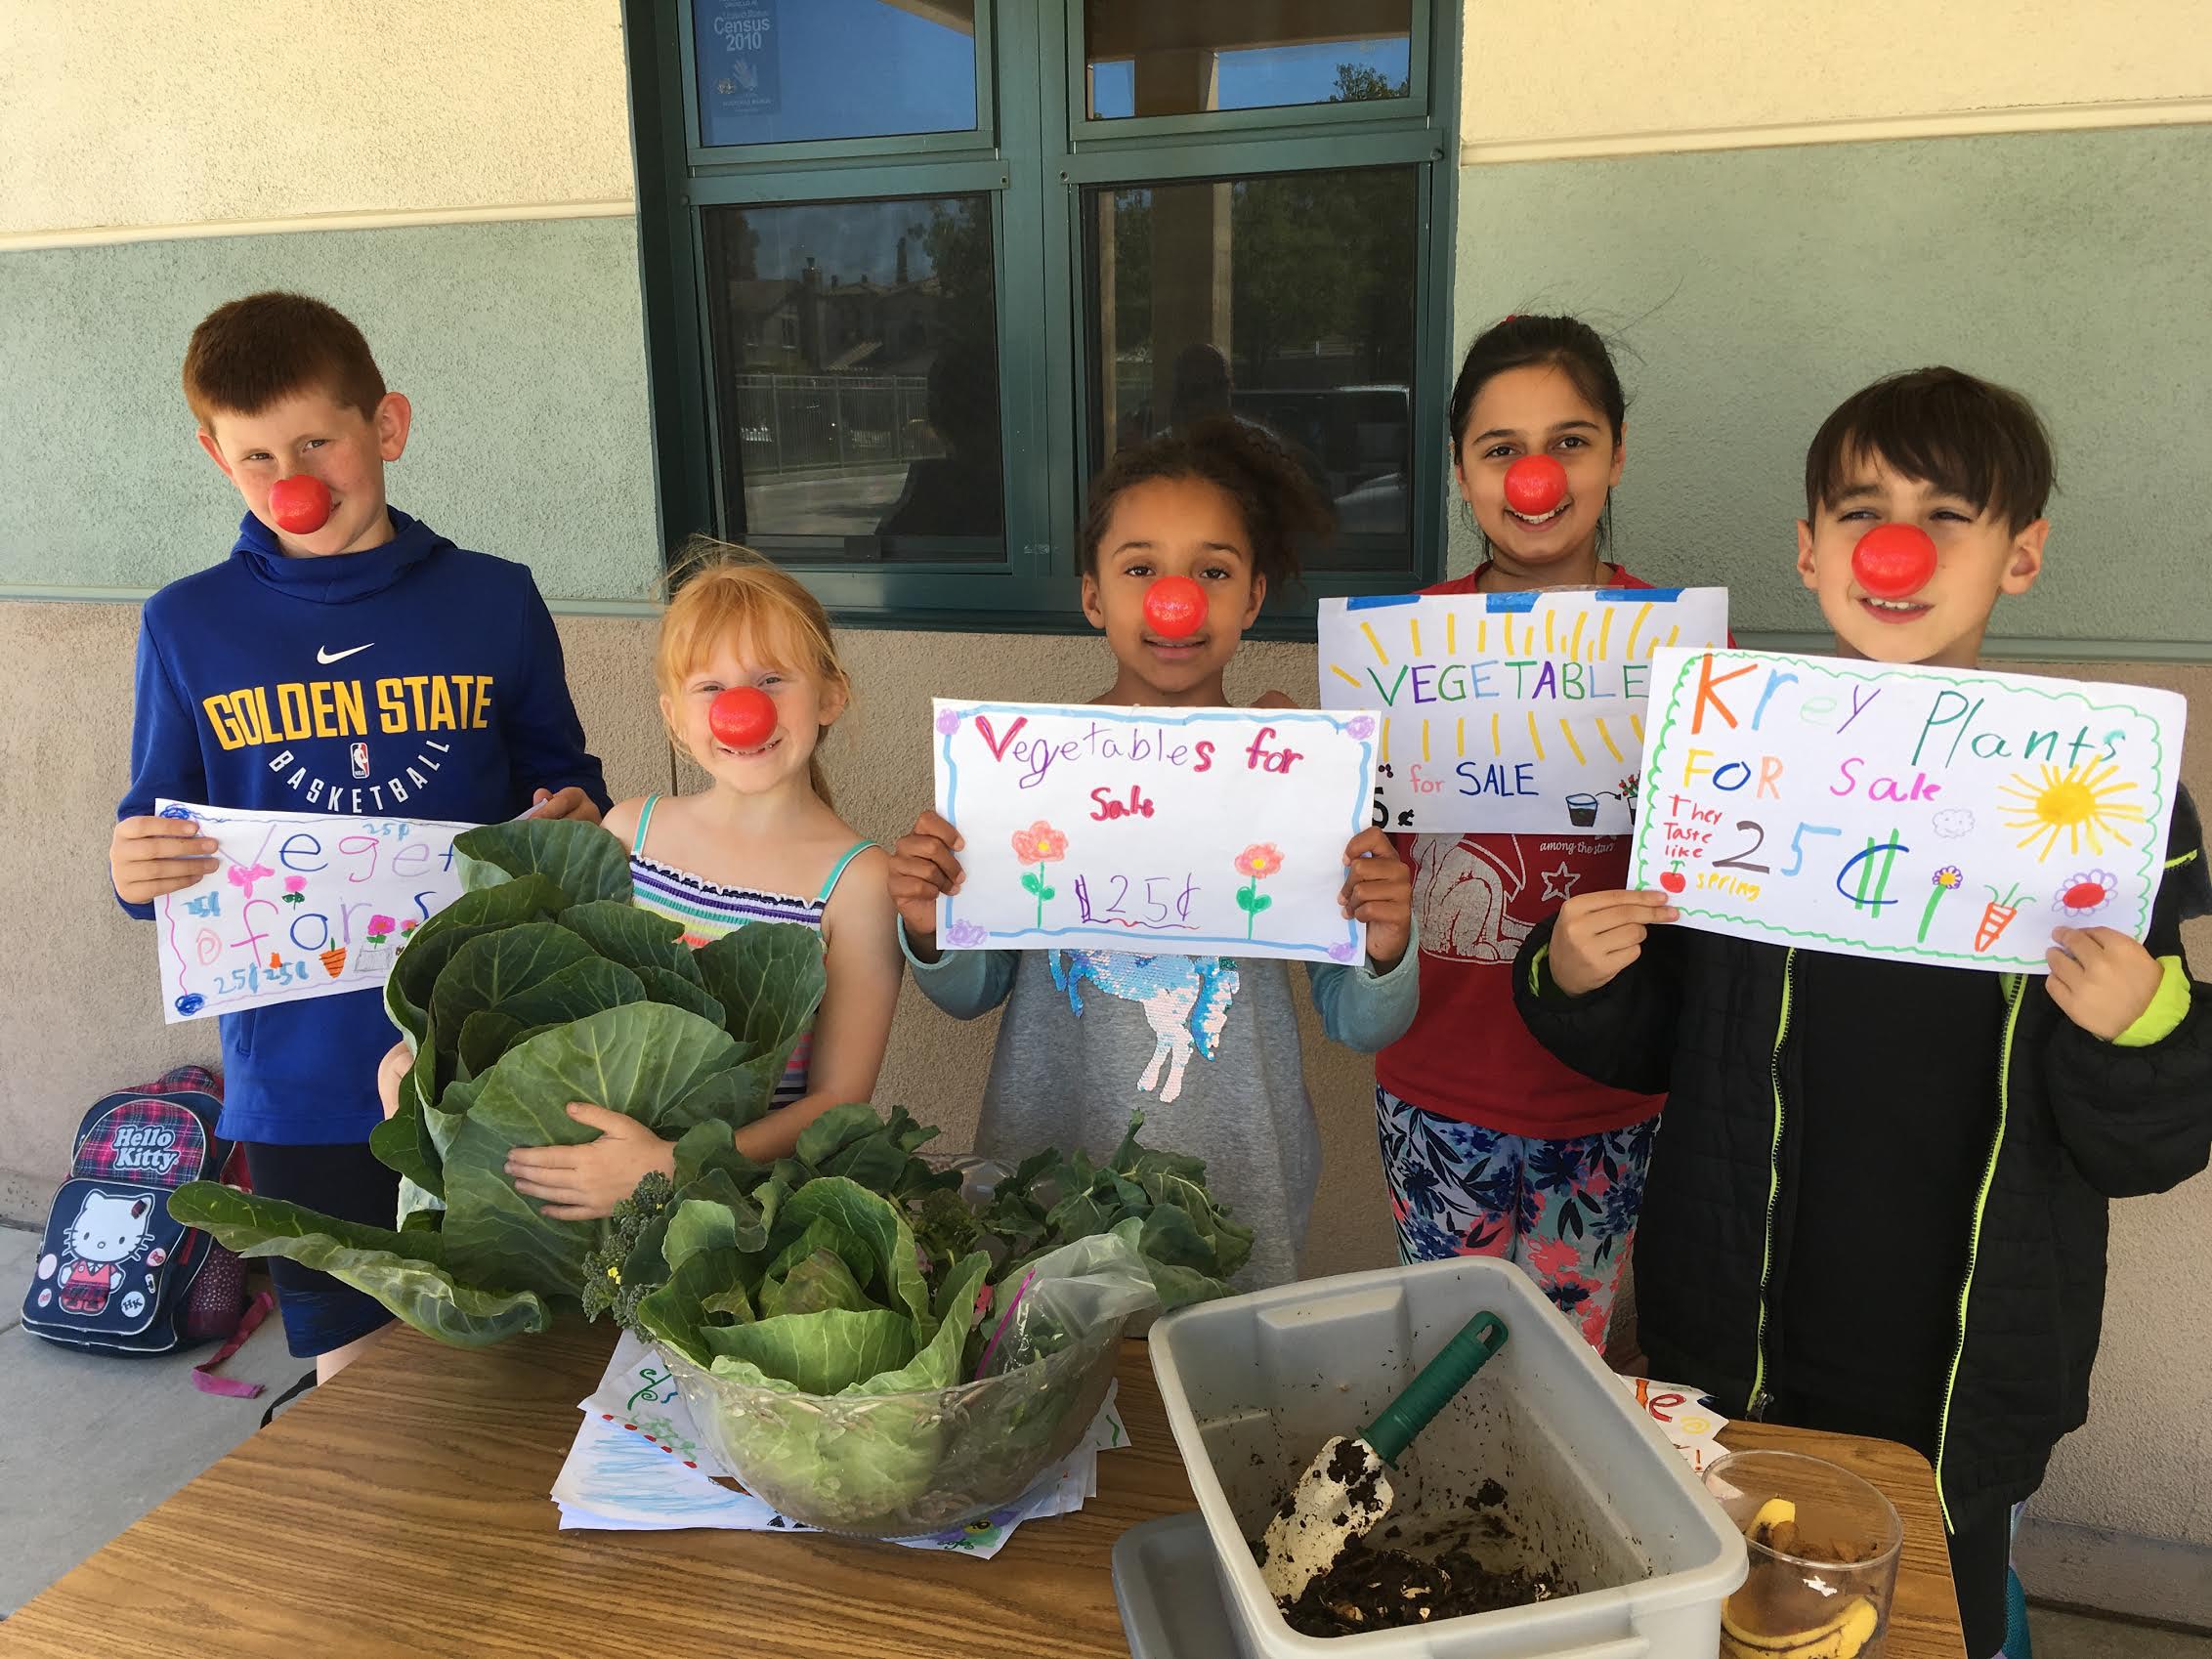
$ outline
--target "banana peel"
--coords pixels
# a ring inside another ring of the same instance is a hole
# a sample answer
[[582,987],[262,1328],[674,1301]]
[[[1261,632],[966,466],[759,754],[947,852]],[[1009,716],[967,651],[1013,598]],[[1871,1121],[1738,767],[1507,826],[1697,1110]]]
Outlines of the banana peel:
[[[1723,1605],[1721,1659],[1853,1659],[1875,1636],[1880,1618],[1870,1599],[1856,1595],[1818,1626],[1792,1632],[1771,1633],[1753,1631],[1733,1617],[1734,1596]],[[1763,1503],[1744,1530],[1748,1539],[1784,1553],[1793,1553],[1798,1543],[1796,1505],[1788,1499],[1772,1498]]]
[[1865,1596],[1854,1596],[1833,1617],[1815,1630],[1771,1635],[1752,1632],[1735,1623],[1723,1606],[1721,1653],[1723,1659],[1853,1659],[1875,1635],[1880,1620],[1872,1603]]

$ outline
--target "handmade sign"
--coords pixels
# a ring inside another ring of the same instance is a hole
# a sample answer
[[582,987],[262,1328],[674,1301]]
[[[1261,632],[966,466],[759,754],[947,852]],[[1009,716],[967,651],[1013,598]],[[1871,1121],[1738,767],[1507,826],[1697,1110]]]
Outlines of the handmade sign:
[[1327,708],[1384,707],[1375,822],[1398,830],[1476,830],[1572,835],[1624,834],[1634,819],[1652,653],[1666,646],[1720,644],[1726,640],[1726,590],[1704,588],[1538,591],[1322,600],[1319,617],[1320,700]]
[[365,819],[283,812],[249,812],[164,801],[156,804],[161,816],[191,818],[217,843],[220,868],[194,885],[156,900],[158,953],[165,1019],[168,1023],[382,986],[397,955],[416,926],[462,891],[450,842],[467,825],[398,819]]
[[1160,709],[936,701],[936,808],[963,836],[961,892],[940,900],[939,945],[948,948],[1074,948],[1353,961],[1365,952],[1364,926],[1340,914],[1346,843],[1368,823],[1377,733],[1375,715],[1284,709]]
[[1640,817],[1632,848],[1630,885],[1668,891],[1689,926],[1813,949],[2011,971],[2043,972],[2055,926],[2107,926],[2142,940],[2148,928],[2179,772],[2186,704],[2180,695],[2149,689],[1968,670],[1887,665],[1736,651],[1662,650],[1655,659]]

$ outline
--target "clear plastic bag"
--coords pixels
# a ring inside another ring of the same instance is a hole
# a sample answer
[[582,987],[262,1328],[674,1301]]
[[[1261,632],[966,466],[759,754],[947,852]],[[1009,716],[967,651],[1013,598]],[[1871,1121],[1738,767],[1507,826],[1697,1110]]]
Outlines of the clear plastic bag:
[[1131,1316],[1157,1308],[1160,1299],[1142,1256],[1122,1238],[1107,1232],[1077,1240],[1043,1255],[1000,1289],[999,1300],[986,1319],[996,1323],[974,1374],[979,1381],[1017,1370],[1073,1344],[1086,1344],[1097,1331],[1111,1328],[1117,1335]]

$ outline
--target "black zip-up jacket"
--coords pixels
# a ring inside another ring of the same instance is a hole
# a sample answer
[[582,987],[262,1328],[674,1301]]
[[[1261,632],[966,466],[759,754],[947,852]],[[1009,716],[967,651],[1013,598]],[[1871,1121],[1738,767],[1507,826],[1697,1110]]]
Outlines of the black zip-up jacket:
[[[1971,1209],[1970,1246],[1933,1461],[1947,1520],[2024,1499],[2040,1484],[2052,1447],[2085,1418],[2105,1293],[2108,1199],[2162,1192],[2203,1170],[2212,1151],[2212,987],[2190,980],[2181,959],[2180,921],[2212,909],[2197,816],[2185,794],[2174,810],[2167,864],[2147,945],[2166,972],[2147,1016],[2113,1043],[2095,1039],[2062,1014],[2039,978],[2006,974],[2002,1051],[1990,1056],[2000,1112],[1978,1189],[1960,1196]],[[1635,1248],[1639,1334],[1655,1374],[1691,1380],[1754,1418],[1786,1383],[1770,1372],[1770,1274],[1787,1250],[1798,1189],[1821,1171],[1796,1169],[1784,1126],[1798,1085],[1789,1063],[1794,950],[1674,926],[1653,929],[1638,959],[1607,985],[1580,998],[1563,993],[1550,974],[1551,919],[1524,940],[1514,972],[1516,1001],[1533,1034],[1565,1064],[1612,1087],[1668,1095]],[[1878,1315],[1839,1309],[1839,1317],[1867,1318],[1866,1340],[1882,1340]]]

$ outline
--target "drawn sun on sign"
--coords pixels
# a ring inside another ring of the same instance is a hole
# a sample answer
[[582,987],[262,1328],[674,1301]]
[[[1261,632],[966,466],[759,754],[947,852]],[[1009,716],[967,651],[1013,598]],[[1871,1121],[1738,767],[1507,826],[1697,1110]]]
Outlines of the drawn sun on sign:
[[2093,853],[2103,854],[2106,835],[2123,846],[2127,842],[2118,826],[2145,821],[2143,805],[2122,798],[2137,792],[2136,783],[2112,781],[2119,768],[2095,760],[2063,772],[2055,766],[2043,765],[2040,780],[2016,774],[1999,791],[2011,799],[2003,808],[2007,830],[2025,831],[2015,845],[2033,849],[2038,864],[2046,861],[2063,836],[2070,856],[2086,847]]

